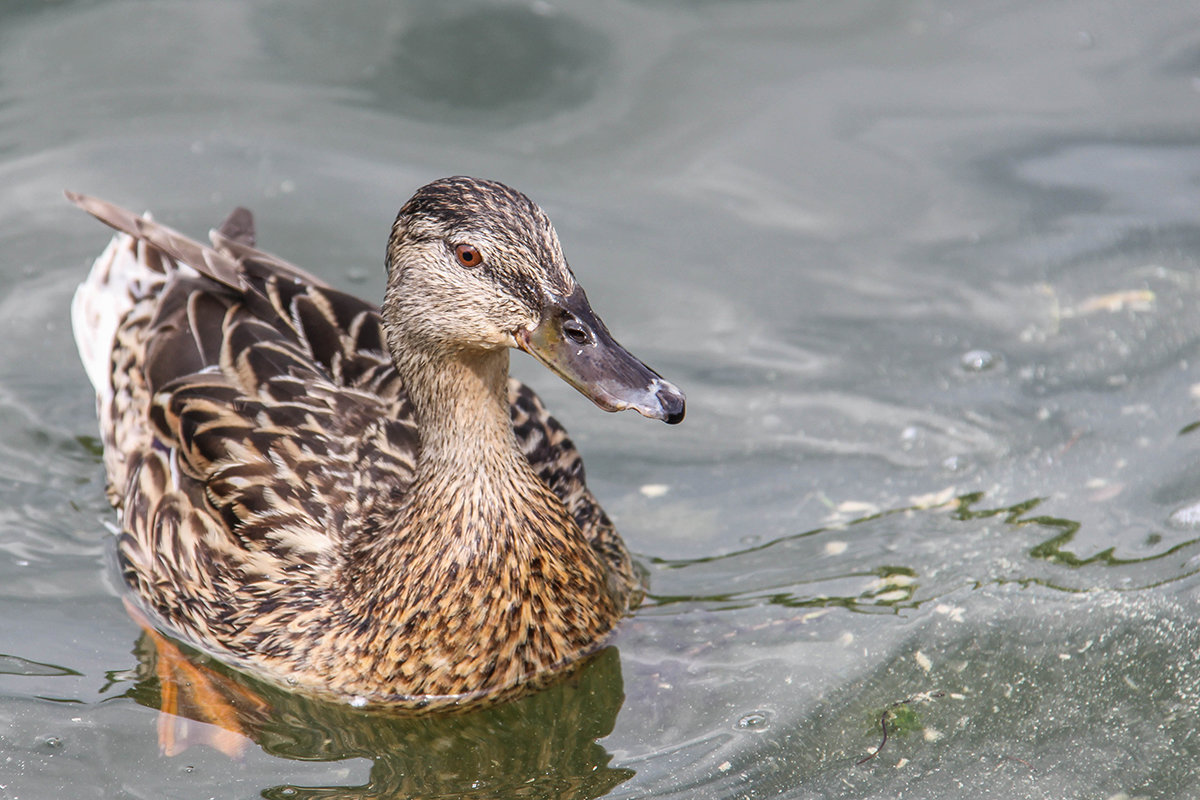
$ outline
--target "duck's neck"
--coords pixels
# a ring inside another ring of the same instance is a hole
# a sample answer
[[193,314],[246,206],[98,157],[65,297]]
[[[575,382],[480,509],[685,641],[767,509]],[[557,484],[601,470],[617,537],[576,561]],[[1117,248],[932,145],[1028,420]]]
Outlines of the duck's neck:
[[397,514],[358,541],[345,572],[345,611],[363,631],[364,647],[338,656],[355,659],[374,685],[397,685],[419,694],[457,694],[466,690],[491,692],[572,661],[594,648],[625,611],[625,597],[613,589],[605,564],[560,501],[537,476],[518,446],[511,426],[507,386],[507,351],[467,353],[439,360],[397,359],[397,366],[406,381],[421,441],[415,477]]
[[518,445],[512,426],[508,386],[508,350],[463,350],[427,358],[410,350],[396,361],[411,401],[420,442],[413,481],[402,504],[365,544],[377,559],[390,563],[406,559],[441,559],[440,567],[452,564],[474,570],[520,570],[520,562],[542,547],[557,550],[549,556],[583,559],[602,571],[594,551],[558,497],[541,480]]
[[490,478],[518,471],[525,480],[534,478],[518,449],[511,425],[507,387],[509,356],[506,348],[492,351],[470,350],[437,359],[410,358],[399,364],[412,405],[421,445],[417,466],[417,483],[459,479],[475,485],[480,478]]
[[397,361],[411,401],[420,443],[413,480],[402,508],[391,526],[399,536],[388,536],[398,548],[410,547],[413,534],[423,534],[433,543],[434,550],[468,560],[480,552],[494,553],[527,547],[529,537],[538,533],[524,525],[505,523],[531,517],[546,519],[560,527],[574,528],[561,503],[540,480],[517,445],[511,422],[508,394],[508,350],[464,350],[432,359],[411,356]]
[[[381,506],[381,515],[356,545],[360,552],[351,560],[362,564],[405,565],[391,575],[374,575],[369,583],[396,581],[396,591],[408,593],[413,568],[438,574],[511,569],[533,547],[540,532],[529,520],[539,520],[568,537],[585,541],[558,498],[542,483],[517,445],[510,418],[507,384],[508,351],[460,351],[428,359],[411,350],[395,361],[409,395],[420,443],[412,482],[398,508]],[[371,594],[379,589],[364,585],[358,588]]]

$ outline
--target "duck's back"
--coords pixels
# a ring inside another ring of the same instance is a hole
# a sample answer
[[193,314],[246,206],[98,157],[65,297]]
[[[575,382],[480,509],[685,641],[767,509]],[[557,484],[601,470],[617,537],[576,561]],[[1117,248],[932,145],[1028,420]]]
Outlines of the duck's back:
[[[269,653],[289,647],[288,627],[327,601],[336,566],[356,537],[369,536],[381,519],[395,515],[411,482],[419,444],[409,402],[386,349],[377,307],[331,288],[301,270],[255,249],[250,213],[240,209],[215,233],[211,249],[106,203],[76,200],[119,231],[77,292],[72,309],[76,340],[97,394],[110,497],[123,514],[119,553],[125,579],[148,608],[187,639],[231,653]],[[531,390],[514,380],[510,382],[514,431],[536,472],[558,496],[600,554],[622,575],[628,574],[628,556],[608,519],[585,486],[581,461],[570,440]]]

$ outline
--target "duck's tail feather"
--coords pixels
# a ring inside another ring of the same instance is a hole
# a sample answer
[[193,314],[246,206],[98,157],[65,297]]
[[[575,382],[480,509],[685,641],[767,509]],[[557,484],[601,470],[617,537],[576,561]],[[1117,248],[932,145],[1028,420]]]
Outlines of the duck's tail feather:
[[[68,191],[64,193],[71,202],[111,227],[137,240],[149,243],[176,261],[190,266],[198,272],[231,288],[241,291],[249,289],[238,261],[226,254],[204,245],[162,224],[155,222],[148,216],[139,216],[119,206],[100,199]],[[240,231],[232,230],[233,236],[224,237],[231,241],[238,241]]]
[[139,300],[160,290],[166,276],[158,254],[131,236],[119,233],[110,242],[94,263],[86,279],[76,288],[71,307],[72,326],[80,357],[87,374],[97,393],[98,401],[103,409],[111,400],[112,392],[111,373],[111,358],[118,328]]

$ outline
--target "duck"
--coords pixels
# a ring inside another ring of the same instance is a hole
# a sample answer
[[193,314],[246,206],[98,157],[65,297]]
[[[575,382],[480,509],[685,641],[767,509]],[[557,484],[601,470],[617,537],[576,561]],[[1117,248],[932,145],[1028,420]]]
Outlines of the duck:
[[229,666],[282,687],[362,707],[427,708],[499,700],[552,681],[601,649],[645,595],[644,575],[587,485],[581,455],[533,389],[508,375],[510,351],[523,350],[608,412],[626,409],[675,425],[685,417],[684,393],[616,342],[571,271],[550,219],[527,195],[495,181],[455,175],[424,185],[402,206],[391,228],[385,255],[386,285],[381,307],[356,297],[257,247],[252,212],[236,208],[204,245],[156,221],[94,197],[67,192],[68,200],[117,231],[73,296],[72,324],[81,359],[95,391],[109,499],[118,512],[116,558],[129,602],[157,629]]

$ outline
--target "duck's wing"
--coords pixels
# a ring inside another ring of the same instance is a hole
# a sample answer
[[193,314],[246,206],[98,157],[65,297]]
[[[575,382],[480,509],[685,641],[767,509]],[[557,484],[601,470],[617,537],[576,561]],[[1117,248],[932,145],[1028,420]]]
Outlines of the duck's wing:
[[[216,367],[175,377],[160,385],[161,375],[148,375],[152,394],[147,425],[149,444],[130,459],[124,499],[119,550],[125,578],[169,626],[197,642],[221,642],[232,654],[271,653],[273,635],[286,638],[291,622],[327,600],[323,589],[335,580],[345,543],[361,535],[362,524],[400,505],[412,479],[416,440],[406,399],[387,379],[347,387],[313,364],[293,341],[258,320],[241,319],[236,306],[228,307],[220,331],[224,343]],[[186,349],[170,339],[168,316],[150,331],[159,338],[158,354]]]
[[[297,268],[253,248],[252,217],[240,210],[214,235],[214,247],[205,246],[152,221],[92,198],[74,197],[82,207],[123,232],[104,253],[77,294],[73,311],[77,341],[100,352],[88,369],[97,387],[111,496],[124,513],[120,551],[128,578],[170,624],[205,641],[200,625],[237,624],[238,614],[275,613],[253,605],[252,596],[270,597],[279,584],[320,586],[319,571],[376,506],[397,505],[411,482],[417,441],[406,396],[384,348],[378,313],[372,305],[332,289]],[[114,298],[121,311],[115,316],[89,312]]]

